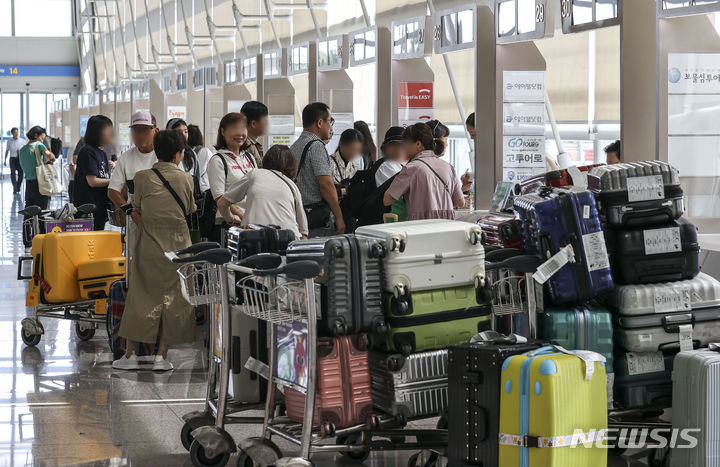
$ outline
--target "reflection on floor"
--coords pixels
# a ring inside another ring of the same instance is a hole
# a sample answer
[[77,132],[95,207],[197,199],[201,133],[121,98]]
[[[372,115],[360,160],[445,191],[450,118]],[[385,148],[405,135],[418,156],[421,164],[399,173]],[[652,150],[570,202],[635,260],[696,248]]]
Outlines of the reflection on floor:
[[[21,219],[15,213],[21,206],[21,197],[12,195],[11,186],[6,176],[0,191],[3,227],[0,231],[0,329],[0,389],[0,466],[191,466],[189,458],[180,441],[181,415],[202,408],[205,386],[205,359],[200,344],[171,350],[170,357],[177,369],[161,375],[150,371],[128,372],[111,370],[105,331],[100,329],[92,340],[85,342],[77,340],[68,321],[44,321],[46,333],[37,348],[26,348],[19,337],[20,322],[27,314],[24,306],[25,284],[16,281],[16,258],[23,253],[21,237]],[[370,466],[406,466],[407,454],[373,454],[364,464]],[[259,434],[259,426],[233,427],[228,428],[236,441]],[[343,465],[338,456],[326,455],[315,460],[318,466]],[[633,461],[616,459],[611,465],[640,465]],[[236,465],[233,457],[228,465]]]

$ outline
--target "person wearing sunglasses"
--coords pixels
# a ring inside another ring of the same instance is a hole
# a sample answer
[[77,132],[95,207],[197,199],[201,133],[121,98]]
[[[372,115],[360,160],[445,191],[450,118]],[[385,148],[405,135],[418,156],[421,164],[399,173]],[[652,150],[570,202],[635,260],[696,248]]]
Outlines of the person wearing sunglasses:
[[298,165],[297,175],[295,181],[301,193],[303,206],[307,216],[310,237],[326,236],[334,233],[342,235],[345,231],[345,226],[335,186],[333,182],[331,161],[324,142],[332,139],[334,120],[331,115],[329,107],[325,104],[320,102],[308,104],[302,111],[303,132],[291,147]]

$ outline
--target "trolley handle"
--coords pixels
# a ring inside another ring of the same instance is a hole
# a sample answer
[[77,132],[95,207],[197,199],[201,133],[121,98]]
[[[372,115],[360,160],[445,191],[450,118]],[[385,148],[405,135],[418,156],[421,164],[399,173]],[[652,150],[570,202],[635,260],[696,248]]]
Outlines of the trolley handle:
[[170,259],[175,263],[183,264],[186,263],[207,262],[216,265],[221,265],[230,261],[232,257],[232,254],[229,250],[221,248],[214,248],[203,251],[192,256],[182,257],[182,258],[175,256]]
[[522,255],[523,251],[515,248],[495,249],[488,251],[488,248],[486,247],[485,261],[489,263],[499,263],[513,257]]
[[485,267],[486,271],[490,270],[505,269],[510,269],[519,271],[523,273],[534,273],[542,263],[540,259],[534,256],[528,255],[519,255],[508,258],[501,262],[486,264]]
[[235,265],[254,269],[272,269],[279,268],[282,263],[282,257],[276,253],[262,253],[247,257],[235,263]]
[[189,254],[193,254],[194,255],[208,250],[221,248],[220,244],[216,242],[201,242],[192,245],[184,249],[173,252],[177,256]]
[[88,215],[94,213],[97,209],[96,205],[91,203],[87,203],[76,207],[77,213],[77,214],[84,215]]
[[53,212],[49,210],[44,210],[40,207],[36,205],[32,205],[25,208],[19,211],[18,210],[18,214],[28,217],[45,216]]
[[314,278],[319,275],[322,270],[321,266],[317,262],[310,260],[303,260],[301,261],[293,262],[281,267],[272,269],[257,269],[252,271],[253,274],[257,276],[271,276],[284,274],[291,278],[301,280]]

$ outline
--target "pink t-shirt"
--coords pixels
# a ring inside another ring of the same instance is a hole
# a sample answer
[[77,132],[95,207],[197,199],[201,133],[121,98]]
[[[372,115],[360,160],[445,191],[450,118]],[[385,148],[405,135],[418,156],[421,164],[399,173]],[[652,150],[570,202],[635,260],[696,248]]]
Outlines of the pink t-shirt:
[[423,151],[409,162],[398,174],[387,191],[393,198],[398,199],[403,196],[408,210],[408,220],[427,219],[454,219],[454,203],[461,201],[463,197],[460,183],[455,173],[453,166],[438,157],[431,151]]

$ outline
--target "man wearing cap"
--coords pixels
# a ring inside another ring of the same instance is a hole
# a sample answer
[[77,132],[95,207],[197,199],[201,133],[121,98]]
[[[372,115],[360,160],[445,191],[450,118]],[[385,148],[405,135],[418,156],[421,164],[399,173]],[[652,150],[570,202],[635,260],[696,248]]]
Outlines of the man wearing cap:
[[[134,185],[133,180],[136,173],[142,170],[150,169],[158,161],[154,151],[153,138],[158,131],[155,118],[148,110],[138,110],[133,114],[131,119],[130,134],[133,145],[130,149],[121,154],[112,173],[108,190],[108,195],[114,205],[117,215],[123,216],[119,211],[131,202],[134,191]],[[139,222],[139,215],[134,212],[130,212],[133,222],[127,226],[127,232],[130,237],[130,244],[132,248],[136,226]]]

